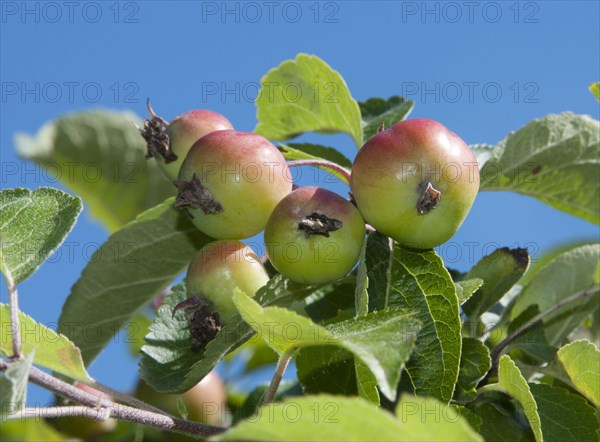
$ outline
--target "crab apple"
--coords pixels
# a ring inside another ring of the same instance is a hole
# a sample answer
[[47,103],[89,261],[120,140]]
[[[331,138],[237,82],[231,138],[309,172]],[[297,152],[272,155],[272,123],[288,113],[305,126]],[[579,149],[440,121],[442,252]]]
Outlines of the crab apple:
[[142,133],[148,144],[148,150],[147,157],[154,157],[160,167],[171,181],[177,179],[181,165],[192,145],[203,136],[213,131],[234,129],[232,125],[227,118],[218,113],[204,109],[188,111],[178,116],[168,124],[161,118],[155,115],[148,102],[148,110],[152,119],[145,121]]
[[267,254],[273,266],[283,275],[297,282],[312,284],[327,282],[346,275],[357,262],[364,242],[366,230],[364,220],[354,205],[335,193],[325,189],[316,187],[301,187],[288,195],[276,206],[268,221],[264,235]]
[[189,266],[185,281],[188,297],[198,296],[212,303],[212,310],[219,314],[219,321],[223,323],[237,312],[232,297],[236,286],[249,296],[254,296],[257,291],[268,282],[269,278],[267,273],[259,258],[249,246],[238,241],[224,240],[210,243],[203,247],[195,256]]
[[414,119],[400,122],[378,133],[368,140],[356,156],[351,173],[351,190],[358,208],[366,221],[379,231],[406,246],[422,249],[432,248],[449,240],[459,228],[470,210],[479,188],[479,171],[476,159],[472,152],[461,138],[441,124],[431,119]]
[[173,182],[179,190],[176,202],[177,206],[185,209],[198,229],[215,239],[241,239],[250,237],[263,230],[268,218],[276,204],[292,190],[292,178],[283,156],[273,144],[260,135],[232,130],[226,130],[209,133],[197,141],[189,151],[181,167],[178,180]]

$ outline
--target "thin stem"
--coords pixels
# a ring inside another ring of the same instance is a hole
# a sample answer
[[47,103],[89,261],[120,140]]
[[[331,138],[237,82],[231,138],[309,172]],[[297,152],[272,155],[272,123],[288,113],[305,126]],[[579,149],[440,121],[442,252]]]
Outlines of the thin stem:
[[124,394],[104,385],[97,382],[98,381],[93,381],[90,386],[98,390],[111,396],[118,401],[123,402],[134,407],[160,414],[171,416],[173,416],[160,409],[138,399],[130,395]]
[[20,341],[18,297],[17,288],[10,274],[7,271],[6,280],[8,286],[10,310],[11,329],[12,341],[13,359],[18,359],[21,357],[20,348]]
[[510,344],[530,329],[538,322],[559,309],[572,303],[593,295],[600,291],[600,286],[597,286],[578,292],[566,298],[537,315],[506,338],[495,347],[491,353],[492,363],[492,369],[489,373],[494,373],[503,350]]
[[[87,392],[50,375],[32,366],[29,373],[29,380],[34,383],[50,391],[74,402],[92,408],[106,408],[109,412],[109,417],[130,422],[143,424],[164,430],[182,433],[195,436],[209,436],[224,432],[224,428],[204,424],[175,418],[169,416],[115,403],[105,398]],[[4,361],[0,360],[0,371],[6,370],[10,365]]]
[[2,418],[5,420],[19,420],[31,418],[54,418],[70,416],[82,416],[99,422],[106,421],[110,416],[110,410],[106,408],[93,408],[85,406],[58,406],[54,407],[27,407],[15,413],[7,415]]
[[263,405],[268,404],[272,402],[274,398],[285,371],[296,349],[290,349],[281,355],[277,365],[276,370],[266,393]]
[[350,182],[350,172],[344,167],[332,162],[325,160],[297,160],[293,161],[290,161],[287,163],[288,167],[311,166],[322,168],[330,169],[339,173],[343,177],[345,182],[348,183]]

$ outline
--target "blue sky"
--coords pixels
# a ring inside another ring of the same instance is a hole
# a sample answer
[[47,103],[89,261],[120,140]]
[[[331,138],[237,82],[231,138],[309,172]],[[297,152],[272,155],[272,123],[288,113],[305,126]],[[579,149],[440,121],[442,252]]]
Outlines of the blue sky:
[[[15,132],[35,132],[43,123],[65,113],[94,108],[130,109],[143,116],[145,98],[151,97],[155,111],[168,119],[193,108],[208,108],[226,115],[238,130],[252,131],[257,121],[253,101],[257,82],[269,69],[301,52],[317,54],[342,74],[356,100],[403,94],[417,103],[412,116],[437,119],[470,143],[495,143],[536,117],[568,110],[598,117],[599,107],[587,89],[590,82],[600,80],[598,1],[488,2],[379,2],[375,1],[307,2],[75,2],[69,7],[60,2],[7,2],[0,3],[1,95],[0,131],[2,188],[56,185],[15,156],[13,138]],[[533,198],[507,193],[481,193],[460,232],[440,251],[450,266],[464,271],[497,246],[528,247],[534,258],[559,243],[599,237],[598,227],[543,205]],[[44,324],[55,326],[61,306],[93,250],[107,238],[107,232],[85,212],[67,240],[68,245],[20,287],[22,309]],[[91,368],[92,375],[118,389],[130,388],[136,379],[136,361],[129,357],[121,341],[111,344]],[[304,137],[337,147],[351,159],[356,153],[349,136]],[[29,401],[45,403],[50,396],[32,388]],[[345,187],[327,182],[326,186],[343,193]],[[6,302],[6,288],[2,282],[2,302]],[[18,174],[7,174],[15,164]]]

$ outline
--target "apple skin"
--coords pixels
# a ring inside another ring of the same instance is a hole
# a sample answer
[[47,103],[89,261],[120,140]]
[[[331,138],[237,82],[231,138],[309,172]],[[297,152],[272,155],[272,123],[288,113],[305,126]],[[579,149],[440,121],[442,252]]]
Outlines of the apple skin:
[[170,141],[170,149],[178,158],[174,161],[166,163],[163,157],[158,154],[154,157],[162,170],[171,181],[176,180],[181,166],[188,152],[194,143],[203,136],[211,132],[221,130],[231,130],[233,127],[229,120],[222,115],[212,111],[200,109],[186,112],[178,116],[170,122],[166,132]]
[[210,191],[214,199],[223,207],[218,213],[206,213],[201,207],[190,207],[186,209],[198,229],[215,239],[242,239],[250,237],[262,231],[270,214],[279,201],[292,190],[292,178],[283,156],[272,143],[260,135],[232,130],[227,130],[209,133],[197,141],[191,148],[182,165],[179,175],[179,181],[190,182],[195,175],[204,187]]
[[[267,254],[273,266],[283,275],[294,281],[307,284],[318,284],[334,280],[347,274],[357,262],[364,242],[366,230],[364,220],[354,205],[335,193],[318,187],[302,187],[293,191],[276,206],[266,226],[264,235]],[[329,237],[316,234],[308,234],[298,227],[301,220],[314,212],[342,222],[341,228],[329,232]]]
[[[428,249],[448,241],[463,223],[474,201],[479,189],[479,170],[475,156],[462,139],[441,124],[431,119],[412,119],[397,123],[388,129],[380,132],[367,141],[357,155],[352,169],[350,185],[357,206],[367,222],[377,230],[405,246],[421,249]],[[421,214],[417,208],[422,186],[428,182],[441,194],[438,205]]]
[[[199,383],[186,392],[180,395],[186,407],[188,415],[188,419],[192,421],[198,421],[217,426],[224,426],[228,423],[227,396],[225,384],[217,372],[213,370],[206,375]],[[179,415],[177,404],[177,394],[159,393],[140,379],[135,391],[135,397],[175,416]]]
[[236,286],[249,296],[254,296],[258,290],[268,282],[269,277],[259,258],[248,245],[237,241],[223,240],[210,243],[203,247],[195,256],[189,265],[185,281],[188,296],[200,295],[213,303],[215,310],[219,313],[222,324],[229,318],[237,313],[232,297]]

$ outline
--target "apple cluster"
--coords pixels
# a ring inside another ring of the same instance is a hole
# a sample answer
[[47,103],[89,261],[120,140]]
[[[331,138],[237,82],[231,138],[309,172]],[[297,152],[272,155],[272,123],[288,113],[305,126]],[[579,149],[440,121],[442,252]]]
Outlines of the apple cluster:
[[[199,251],[189,266],[185,285],[190,299],[182,306],[190,316],[203,311],[203,329],[196,332],[200,343],[209,340],[236,311],[231,297],[236,286],[252,297],[270,279],[261,259],[241,241],[264,231],[266,257],[275,269],[285,277],[302,284],[323,284],[345,276],[356,266],[368,230],[377,230],[405,247],[427,249],[442,244],[451,238],[465,219],[479,189],[479,172],[475,157],[463,140],[438,122],[427,119],[406,120],[381,130],[367,141],[357,155],[350,173],[351,200],[321,187],[294,187],[289,169],[294,163],[288,163],[275,145],[261,135],[237,131],[225,117],[209,110],[196,110],[184,113],[169,123],[156,116],[149,106],[151,120],[146,120],[141,132],[148,145],[148,157],[153,157],[178,190],[175,204],[184,211],[199,230],[214,240]],[[210,318],[209,312],[218,312]]]

